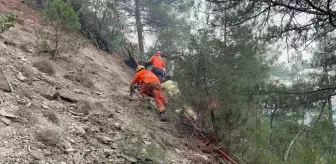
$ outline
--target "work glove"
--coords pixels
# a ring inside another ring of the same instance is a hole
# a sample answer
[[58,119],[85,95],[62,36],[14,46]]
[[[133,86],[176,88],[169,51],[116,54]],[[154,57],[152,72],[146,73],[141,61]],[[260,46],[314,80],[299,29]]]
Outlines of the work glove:
[[166,70],[167,69],[163,68],[163,75],[166,75]]

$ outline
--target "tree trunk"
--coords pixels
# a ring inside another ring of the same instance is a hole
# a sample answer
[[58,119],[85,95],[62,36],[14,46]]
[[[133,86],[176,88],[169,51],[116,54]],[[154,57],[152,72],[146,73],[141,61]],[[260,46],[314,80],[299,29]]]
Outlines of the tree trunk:
[[213,131],[215,136],[214,136],[216,140],[219,139],[219,127],[217,125],[217,121],[215,116],[214,109],[210,109],[210,114],[212,125]]
[[136,9],[135,10],[136,22],[136,26],[138,35],[139,49],[141,53],[144,53],[144,47],[143,36],[142,32],[143,32],[141,21],[140,3],[140,0],[135,0]]

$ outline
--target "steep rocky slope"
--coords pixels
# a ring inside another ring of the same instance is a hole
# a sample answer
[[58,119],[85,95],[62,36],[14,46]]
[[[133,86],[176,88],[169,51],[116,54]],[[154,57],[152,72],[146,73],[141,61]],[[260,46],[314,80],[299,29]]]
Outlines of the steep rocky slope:
[[[177,128],[173,122],[160,123],[154,110],[148,110],[140,101],[130,101],[126,98],[128,94],[128,85],[133,73],[128,67],[123,64],[123,59],[120,55],[106,53],[97,49],[89,43],[75,52],[64,54],[55,61],[48,60],[46,54],[39,54],[37,38],[35,32],[40,26],[38,13],[16,0],[1,0],[0,11],[14,11],[19,17],[19,22],[12,28],[1,35],[0,44],[0,67],[2,74],[0,74],[0,113],[0,163],[94,163],[205,163],[210,161],[210,157],[199,149],[191,142],[192,138],[191,134],[185,135],[182,128]],[[85,41],[82,37],[80,40]]]

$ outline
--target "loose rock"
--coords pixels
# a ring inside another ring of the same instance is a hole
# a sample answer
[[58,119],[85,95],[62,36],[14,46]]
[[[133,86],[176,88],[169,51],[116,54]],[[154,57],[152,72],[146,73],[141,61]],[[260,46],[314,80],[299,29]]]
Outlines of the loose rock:
[[132,138],[131,141],[133,144],[138,142],[138,138],[134,137],[136,138]]
[[206,161],[210,160],[209,159],[209,157],[205,155],[200,154],[196,154],[194,155]]
[[104,154],[106,158],[107,158],[114,154],[114,151],[111,149],[103,149]]
[[20,71],[17,75],[17,77],[20,81],[24,81],[28,79],[27,78],[23,76],[21,72]]
[[0,121],[4,123],[4,124],[8,126],[9,125],[11,124],[11,120],[3,117],[1,119],[0,117]]
[[7,112],[4,110],[0,110],[0,115],[5,117],[8,118],[12,119],[17,118],[18,118],[18,117],[12,114]]
[[79,134],[84,135],[86,132],[84,128],[79,126],[77,127],[76,127],[78,135]]
[[137,162],[137,160],[133,157],[128,156],[123,154],[120,155],[120,156],[130,162]]
[[96,136],[97,139],[101,142],[105,144],[107,144],[113,140],[109,137],[105,136]]
[[36,160],[40,160],[44,158],[44,156],[41,151],[34,150],[30,152],[30,155]]
[[117,130],[122,130],[122,127],[120,123],[115,123],[114,125]]
[[11,92],[12,91],[10,86],[6,79],[6,78],[0,71],[0,89],[6,92]]

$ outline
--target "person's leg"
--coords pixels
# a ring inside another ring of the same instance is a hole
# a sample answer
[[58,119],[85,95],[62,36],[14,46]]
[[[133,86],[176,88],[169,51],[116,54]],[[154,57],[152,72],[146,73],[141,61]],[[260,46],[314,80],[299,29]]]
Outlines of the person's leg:
[[149,92],[150,94],[152,87],[151,89],[151,85],[147,83],[143,83],[142,85],[141,83],[140,92],[140,93],[143,98],[148,97]]
[[164,103],[165,105],[163,94],[162,94],[160,89],[156,88],[154,90],[153,88],[152,94],[153,92],[155,102],[156,102],[159,112],[159,118],[161,121],[165,121],[166,120],[165,113],[165,107]]
[[159,112],[164,112],[165,110],[165,105],[164,107],[165,102],[165,99],[163,95],[159,89],[155,88],[154,90],[153,88],[152,94],[153,92],[154,99],[158,107]]
[[153,68],[152,71],[160,80],[162,83],[164,76],[163,69],[157,68]]

